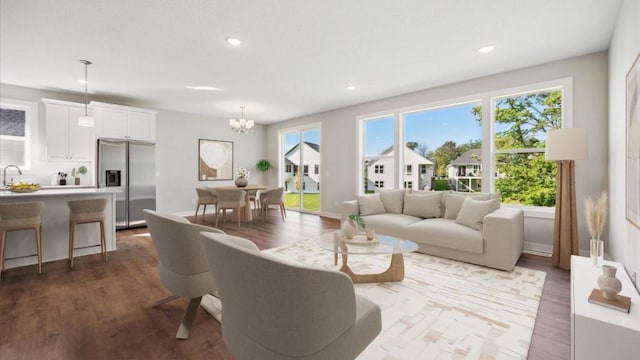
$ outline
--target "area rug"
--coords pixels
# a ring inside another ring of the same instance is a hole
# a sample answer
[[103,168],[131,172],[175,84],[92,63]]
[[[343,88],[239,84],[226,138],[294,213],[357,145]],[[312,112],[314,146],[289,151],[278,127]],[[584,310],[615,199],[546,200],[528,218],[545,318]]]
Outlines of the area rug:
[[[355,284],[356,292],[377,303],[382,309],[382,332],[357,359],[405,360],[410,359],[526,359],[531,339],[546,273],[517,266],[511,273],[418,253],[405,254],[405,279],[401,282],[387,283]],[[338,266],[333,266],[333,254],[320,248],[312,240],[306,240],[291,245],[265,250],[277,257],[291,261],[337,270]],[[353,255],[349,257],[349,265],[356,273],[376,273],[387,269],[391,255]]]

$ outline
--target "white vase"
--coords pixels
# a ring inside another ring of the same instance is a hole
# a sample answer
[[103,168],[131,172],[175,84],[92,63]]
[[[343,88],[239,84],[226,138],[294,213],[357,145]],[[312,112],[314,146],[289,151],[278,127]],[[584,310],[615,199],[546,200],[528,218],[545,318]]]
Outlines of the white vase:
[[615,266],[607,265],[602,265],[603,274],[598,277],[597,281],[598,287],[602,290],[602,294],[604,298],[611,300],[616,300],[616,295],[621,291],[622,287],[621,281],[615,277],[617,269]]
[[604,244],[604,240],[594,239],[590,239],[590,256],[594,267],[601,267],[603,262]]
[[342,223],[341,228],[341,232],[343,237],[347,239],[352,239],[353,237],[356,233],[356,228],[352,221],[349,218]]

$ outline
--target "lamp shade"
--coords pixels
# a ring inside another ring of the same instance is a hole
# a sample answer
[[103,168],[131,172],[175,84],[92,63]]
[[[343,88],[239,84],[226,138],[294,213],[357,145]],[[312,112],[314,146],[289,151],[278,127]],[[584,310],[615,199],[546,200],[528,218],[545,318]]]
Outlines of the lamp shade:
[[563,128],[552,130],[547,132],[546,137],[546,141],[545,158],[548,160],[583,160],[588,158],[587,131],[583,128]]

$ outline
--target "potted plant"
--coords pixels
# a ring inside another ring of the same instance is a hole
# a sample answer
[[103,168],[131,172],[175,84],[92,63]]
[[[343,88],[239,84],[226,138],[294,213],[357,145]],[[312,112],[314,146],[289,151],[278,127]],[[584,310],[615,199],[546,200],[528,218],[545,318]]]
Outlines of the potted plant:
[[84,166],[80,166],[76,171],[76,168],[73,168],[71,172],[72,177],[74,177],[74,184],[76,185],[80,185],[80,175],[83,175],[87,173],[87,168]]
[[263,183],[266,183],[266,173],[273,167],[269,160],[263,159],[257,162],[255,166],[258,170],[262,172],[263,176]]

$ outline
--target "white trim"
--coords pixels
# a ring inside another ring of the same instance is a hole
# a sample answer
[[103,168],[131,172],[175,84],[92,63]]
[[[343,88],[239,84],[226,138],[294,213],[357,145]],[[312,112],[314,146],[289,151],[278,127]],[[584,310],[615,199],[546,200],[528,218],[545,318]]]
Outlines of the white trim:
[[523,253],[531,254],[534,255],[547,257],[551,257],[553,248],[552,245],[544,244],[529,242],[525,242],[524,245]]

